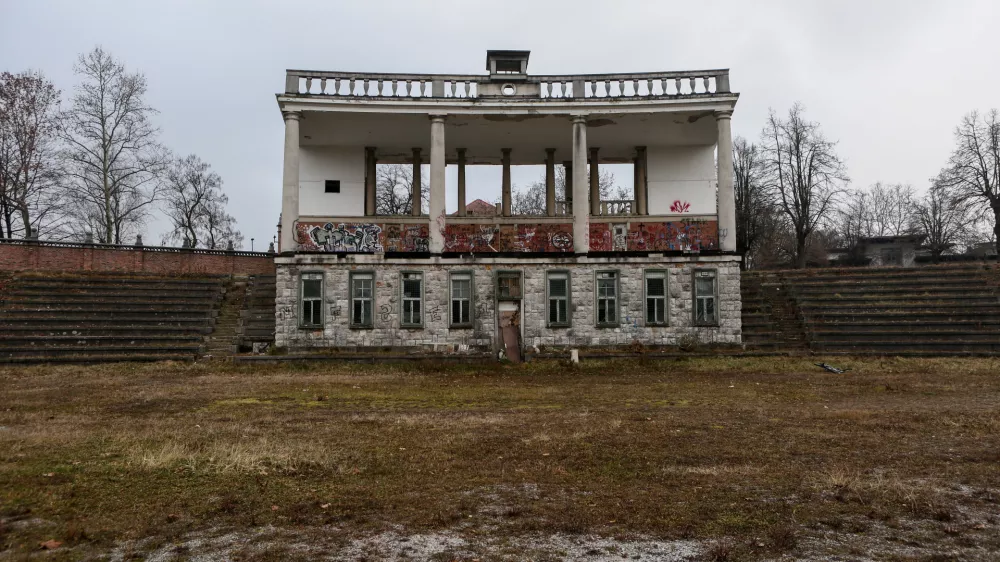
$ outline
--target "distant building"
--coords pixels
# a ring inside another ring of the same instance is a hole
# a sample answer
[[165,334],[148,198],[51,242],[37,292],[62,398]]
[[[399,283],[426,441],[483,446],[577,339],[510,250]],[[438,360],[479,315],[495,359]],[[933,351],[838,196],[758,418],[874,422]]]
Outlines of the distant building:
[[[285,124],[282,220],[279,246],[276,344],[280,346],[325,348],[370,346],[460,350],[502,350],[515,357],[523,346],[572,347],[675,344],[692,335],[705,342],[741,343],[739,257],[736,250],[731,117],[739,95],[730,90],[728,70],[541,76],[527,75],[528,51],[488,51],[485,75],[429,75],[287,70],[285,90],[276,96]],[[412,215],[376,215],[376,165],[413,165]],[[518,216],[511,213],[511,165],[545,164],[546,198],[544,216]],[[484,200],[466,204],[466,166],[491,165],[502,167],[500,210]],[[633,163],[635,200],[601,201],[598,180],[601,163]],[[457,213],[446,216],[446,166],[457,167]],[[421,214],[421,164],[429,164],[429,214]],[[566,200],[556,201],[556,166],[565,166]]]
[[922,234],[907,234],[900,235],[869,237],[861,237],[853,248],[834,248],[827,251],[831,265],[847,265],[877,267],[913,267],[917,257],[927,253],[921,246],[926,236]]

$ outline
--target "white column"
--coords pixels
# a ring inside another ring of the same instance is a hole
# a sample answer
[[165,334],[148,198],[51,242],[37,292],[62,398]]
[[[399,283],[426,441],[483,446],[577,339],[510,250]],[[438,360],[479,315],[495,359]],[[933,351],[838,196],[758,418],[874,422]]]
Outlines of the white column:
[[733,159],[732,135],[731,130],[731,111],[720,111],[715,113],[717,121],[718,134],[717,177],[718,183],[717,208],[719,228],[720,250],[724,252],[736,252],[736,222]]
[[466,216],[466,179],[465,174],[466,154],[467,148],[459,148],[457,151],[457,181],[458,203],[457,216]]
[[417,147],[412,148],[413,156],[413,164],[411,194],[411,216],[420,216],[422,212],[422,188],[421,167],[422,163],[421,156],[421,149]]
[[634,194],[636,201],[633,209],[633,213],[641,216],[648,215],[648,211],[647,204],[648,200],[647,185],[647,153],[645,145],[636,148],[637,153],[635,174],[636,176]]
[[432,254],[441,254],[444,248],[446,182],[445,141],[445,115],[431,115],[431,122],[430,177],[429,212],[430,217],[429,240],[429,249]]
[[502,189],[501,206],[502,216],[507,217],[512,216],[511,171],[510,167],[511,163],[511,148],[502,148]]
[[295,252],[298,248],[298,244],[296,239],[295,228],[299,215],[299,123],[302,116],[301,112],[284,112],[285,131],[284,150],[283,182],[281,215],[280,252]]
[[376,164],[375,147],[366,147],[365,151],[366,157],[365,196],[365,216],[375,216],[376,212]]
[[546,148],[545,173],[546,201],[546,216],[555,216],[555,162],[554,160],[555,148]]
[[595,147],[590,149],[590,169],[589,173],[590,185],[590,212],[593,217],[601,214],[601,199],[599,183],[599,149]]
[[573,169],[572,188],[574,203],[573,207],[574,237],[574,252],[580,254],[589,253],[589,220],[590,206],[586,204],[588,200],[589,190],[587,172],[587,134],[586,116],[579,115],[573,117],[573,130],[572,145]]

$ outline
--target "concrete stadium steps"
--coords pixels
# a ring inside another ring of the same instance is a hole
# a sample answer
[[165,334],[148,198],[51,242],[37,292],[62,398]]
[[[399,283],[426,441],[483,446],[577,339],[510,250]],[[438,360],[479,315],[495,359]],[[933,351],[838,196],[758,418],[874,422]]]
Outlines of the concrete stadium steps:
[[255,344],[274,344],[275,325],[276,275],[252,275],[249,280],[243,307],[240,312],[239,327],[239,341],[238,345],[241,350],[251,350]]
[[821,353],[856,353],[922,355],[1000,355],[1000,273],[995,264],[964,264],[955,266],[932,266],[920,268],[854,268],[745,273],[743,334],[747,346],[765,349],[780,349],[784,344],[780,325],[767,295],[768,288],[791,302],[806,337],[810,351]]
[[0,310],[0,363],[89,362],[123,361],[192,360],[204,352],[207,339],[216,328],[220,305],[224,297],[227,277],[195,277],[98,274],[61,274],[56,276],[16,272],[4,285]]

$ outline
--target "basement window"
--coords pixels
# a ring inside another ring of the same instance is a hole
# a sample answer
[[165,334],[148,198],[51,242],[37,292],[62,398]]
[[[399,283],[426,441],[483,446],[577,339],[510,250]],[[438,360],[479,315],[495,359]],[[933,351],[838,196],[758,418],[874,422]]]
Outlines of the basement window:
[[596,323],[598,327],[612,327],[618,325],[618,271],[599,271],[595,273],[596,277]]
[[665,270],[649,270],[645,272],[645,294],[646,326],[664,326],[667,324],[666,319],[666,311],[667,305],[666,288],[667,282]]
[[418,328],[422,327],[422,306],[423,290],[422,273],[416,272],[403,272],[401,286],[402,316],[400,322],[401,327]]
[[715,270],[695,270],[694,277],[695,325],[700,326],[718,326],[717,298],[717,275]]
[[368,272],[351,273],[350,280],[351,310],[351,319],[350,324],[351,328],[373,328],[374,280],[374,273]]
[[322,327],[323,323],[323,308],[322,304],[323,282],[323,273],[302,273],[301,278],[300,294],[301,304],[300,326],[307,328],[315,328]]

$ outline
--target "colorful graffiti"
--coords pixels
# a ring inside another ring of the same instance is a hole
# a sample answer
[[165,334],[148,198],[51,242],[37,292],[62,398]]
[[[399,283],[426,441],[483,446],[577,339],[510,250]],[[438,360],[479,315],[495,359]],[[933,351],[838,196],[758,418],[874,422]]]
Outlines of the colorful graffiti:
[[[718,249],[719,234],[717,221],[703,221],[686,220],[682,221],[655,222],[629,222],[624,249],[628,251],[700,251]],[[607,252],[620,249],[622,243],[613,239],[613,225],[609,223],[590,223],[590,251],[599,252]]]
[[499,225],[495,224],[446,224],[444,252],[473,253],[527,252],[536,253],[564,253],[573,251],[572,224]]
[[428,241],[429,235],[429,229],[427,224],[388,224],[383,229],[383,245],[386,252],[429,252],[429,247]]
[[379,253],[384,250],[380,241],[381,225],[366,223],[349,224],[345,223],[328,223],[323,224],[297,223],[297,231],[300,249],[306,250],[332,252],[369,253]]

